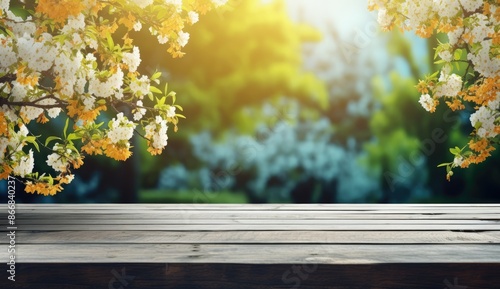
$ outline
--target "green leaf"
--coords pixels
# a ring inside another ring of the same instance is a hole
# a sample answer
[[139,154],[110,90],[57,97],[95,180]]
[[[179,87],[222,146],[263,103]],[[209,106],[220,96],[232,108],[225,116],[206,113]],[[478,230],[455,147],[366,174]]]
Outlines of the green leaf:
[[162,73],[159,71],[155,72],[151,77],[151,80],[158,79],[161,75]]
[[47,177],[49,185],[53,185],[54,183],[54,181],[51,175],[50,175]]
[[96,134],[92,135],[91,139],[94,140],[98,140],[102,138],[100,135]]
[[51,136],[47,137],[47,138],[45,142],[45,146],[48,146],[49,143],[54,140],[63,140],[59,137],[54,136]]
[[115,49],[114,48],[114,42],[112,38],[110,33],[108,31],[106,38],[107,38],[107,42],[110,49],[111,50]]
[[163,9],[158,11],[160,12],[157,15],[157,17],[161,19],[167,15],[168,13],[168,9]]
[[157,105],[159,106],[163,106],[165,104],[166,98],[165,96],[161,98],[162,99],[157,98]]
[[172,103],[175,103],[176,101],[176,92],[172,91],[169,93],[168,93],[167,97],[172,97]]
[[442,167],[447,166],[450,164],[448,163],[442,163],[437,166],[438,167]]
[[68,143],[66,147],[67,148],[73,151],[74,152],[78,152],[77,148],[71,143]]
[[438,75],[440,71],[437,71],[435,72],[428,77],[432,78],[436,78]]
[[67,131],[69,124],[69,118],[67,118],[65,124],[64,128],[63,133],[65,140],[67,137]]
[[464,50],[458,49],[454,51],[454,60],[460,60],[462,56],[463,51]]
[[81,139],[81,136],[79,136],[75,133],[70,133],[67,138],[67,140],[71,140],[70,141],[74,140]]
[[162,91],[156,87],[154,86],[150,86],[150,92],[156,93],[158,94],[162,94]]
[[456,147],[455,148],[451,148],[449,149],[452,154],[455,155],[459,155],[461,152],[460,148]]
[[29,143],[33,144],[38,152],[40,151],[39,146],[36,140],[36,137],[34,136],[29,136],[25,138],[25,141]]

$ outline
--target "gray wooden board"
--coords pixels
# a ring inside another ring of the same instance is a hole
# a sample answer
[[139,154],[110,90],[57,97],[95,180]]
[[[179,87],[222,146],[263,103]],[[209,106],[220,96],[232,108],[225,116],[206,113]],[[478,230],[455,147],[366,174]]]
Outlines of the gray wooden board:
[[338,211],[373,212],[400,212],[404,213],[413,212],[470,212],[485,212],[500,213],[500,206],[496,204],[449,205],[409,205],[399,204],[395,205],[381,204],[352,205],[332,204],[232,204],[230,205],[216,204],[136,204],[132,206],[125,204],[36,204],[17,204],[18,210],[30,210],[45,211],[49,212],[55,209],[69,211],[82,211],[107,210],[109,212],[124,210],[145,211],[166,210],[170,211],[183,210],[181,211],[190,210],[202,211],[206,210],[215,211],[219,210],[228,211],[322,211]]
[[[108,231],[139,230],[152,231],[161,230],[184,231],[246,231],[250,230],[261,231],[310,231],[325,230],[329,231],[336,230],[348,231],[355,230],[371,231],[375,230],[388,231],[398,230],[399,231],[418,230],[422,231],[437,230],[487,231],[500,231],[500,224],[476,225],[478,224],[440,224],[417,224],[413,225],[403,224],[323,224],[301,224],[297,225],[277,224],[189,224],[174,224],[170,225],[158,224],[157,225],[147,224],[125,225],[127,224],[109,224],[105,225],[99,224],[94,225],[66,224],[59,225],[55,224],[39,225],[19,225],[16,230],[33,231],[57,231],[61,230],[86,231],[103,230]],[[8,231],[8,228],[1,226],[0,231]]]
[[[391,209],[410,208],[466,208],[464,209],[477,208],[494,207],[498,208],[500,204],[208,204],[186,203],[184,204],[134,204],[134,208],[183,208],[190,207],[200,209],[200,208],[211,209],[230,209],[235,210],[243,208],[254,210],[271,209],[275,210],[280,209],[319,210],[327,208],[330,209],[356,208],[366,210],[376,208],[387,208]],[[39,204],[17,204],[24,207],[30,207],[39,209],[55,207],[64,208],[74,208],[78,209],[88,207],[128,208],[131,207],[130,204],[111,204],[107,203],[99,204],[58,204],[43,203]]]
[[[486,220],[500,220],[500,213],[494,214],[472,214],[449,213],[435,214],[431,213],[381,214],[372,214],[344,213],[317,211],[301,211],[300,213],[287,211],[276,212],[274,211],[263,211],[258,213],[246,211],[236,212],[212,211],[199,211],[192,210],[184,212],[172,211],[164,211],[124,213],[110,213],[102,212],[98,214],[82,212],[61,213],[56,211],[47,213],[17,211],[16,219],[28,220],[35,219],[56,219],[62,216],[66,219],[85,219],[89,220],[96,219],[115,219],[119,220],[134,219],[156,219],[160,218],[171,219],[226,219],[230,218],[251,219],[280,219],[285,220],[312,219],[319,220],[324,219],[328,220],[343,219],[376,219],[380,220],[389,219],[393,220],[402,219],[410,219],[449,220],[454,219],[473,220],[477,219]],[[0,219],[7,219],[7,213],[0,213]]]
[[[331,204],[303,205],[288,204],[228,205],[184,204],[17,204],[16,209],[16,257],[18,262],[47,263],[91,263],[118,262],[155,263],[168,262],[191,263],[292,264],[299,263],[348,264],[409,263],[500,263],[500,204],[448,205]],[[7,207],[0,214],[5,226],[0,226],[0,231],[7,232]],[[7,258],[7,250],[0,250],[0,257]]]
[[213,231],[207,232],[185,231],[18,231],[16,241],[20,244],[80,244],[95,243],[118,244],[137,244],[160,243],[191,244],[199,243],[208,244],[277,244],[281,243],[326,244],[334,244],[338,243],[349,244],[444,244],[455,243],[500,244],[500,231],[482,232],[423,231],[287,231]]
[[470,220],[462,219],[456,220],[430,219],[419,219],[415,220],[405,219],[332,219],[299,219],[293,220],[268,218],[270,219],[245,219],[234,217],[223,219],[172,219],[163,217],[152,219],[136,219],[132,217],[128,219],[109,219],[105,217],[99,219],[88,219],[82,218],[78,219],[56,218],[18,219],[16,223],[20,226],[27,225],[69,225],[73,224],[78,225],[150,225],[170,225],[182,224],[195,225],[209,225],[214,224],[218,225],[225,224],[232,225],[236,224],[267,225],[287,225],[291,226],[300,225],[338,225],[342,224],[353,225],[378,225],[382,224],[393,225],[399,225],[403,224],[408,226],[419,225],[485,225],[500,226],[500,221],[496,220]]
[[[302,264],[306,263],[315,264],[358,264],[391,263],[500,263],[500,246],[495,244],[423,244],[419,245],[407,244],[390,244],[386,245],[368,244],[279,244],[272,246],[268,244],[152,244],[88,244],[19,244],[16,248],[16,261],[20,263],[52,263],[56,262],[85,263],[135,262],[140,263],[225,263],[258,264]],[[7,250],[0,250],[0,259],[7,260],[8,256]]]

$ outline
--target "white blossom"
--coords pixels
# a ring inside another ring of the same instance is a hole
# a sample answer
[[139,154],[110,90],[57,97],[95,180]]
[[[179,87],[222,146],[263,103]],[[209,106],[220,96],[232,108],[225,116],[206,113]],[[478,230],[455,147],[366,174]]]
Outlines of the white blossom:
[[59,172],[65,172],[68,164],[66,158],[63,156],[59,154],[63,153],[60,151],[64,148],[58,143],[56,143],[53,147],[54,152],[47,157],[46,163],[56,171]]
[[183,47],[188,43],[189,39],[189,33],[181,31],[178,34],[178,36],[177,41],[180,46]]
[[227,3],[227,0],[212,0],[212,3],[217,7],[221,6]]
[[130,72],[135,72],[140,64],[141,63],[140,52],[138,47],[134,45],[132,53],[128,53],[128,52],[123,53],[122,62],[128,66]]
[[182,0],[165,0],[166,5],[167,4],[172,5],[175,7],[177,12],[183,11],[182,10]]
[[198,22],[199,20],[199,14],[197,12],[193,11],[189,11],[188,14],[189,19],[191,24],[194,24]]
[[16,54],[13,50],[13,43],[11,38],[7,38],[2,34],[0,34],[0,73],[5,73],[9,71],[9,67],[17,62],[17,59]]
[[455,156],[454,160],[453,161],[453,166],[458,167],[460,167],[462,164],[464,160],[462,156]]
[[174,106],[170,106],[167,111],[167,117],[170,118],[175,117],[176,113],[175,114],[176,110],[176,107]]
[[168,137],[167,132],[168,128],[166,120],[162,119],[160,116],[156,116],[155,121],[149,124],[145,128],[145,133],[146,131],[145,137],[150,140],[152,147],[156,149],[163,149],[167,145]]
[[92,78],[89,83],[89,87],[88,89],[90,94],[94,95],[97,97],[101,97],[106,98],[111,96],[119,89],[120,89],[123,84],[123,80],[124,74],[122,70],[119,67],[116,72],[110,76],[107,80],[102,81],[96,78]]
[[169,38],[165,35],[158,35],[157,37],[158,41],[160,44],[164,44],[168,42]]
[[142,28],[142,23],[139,21],[137,21],[133,26],[134,31],[140,31]]
[[132,92],[136,95],[140,97],[142,97],[148,93],[150,88],[150,80],[146,77],[148,76],[143,75],[142,77],[134,79],[130,84],[130,88]]
[[422,94],[419,100],[419,102],[423,108],[427,111],[431,111],[435,105],[434,106],[434,101],[430,95],[428,94]]
[[127,141],[131,139],[136,125],[125,117],[123,113],[120,113],[116,115],[116,118],[111,119],[109,126],[109,130],[107,136],[111,141],[113,143],[117,143],[121,141]]
[[460,0],[460,3],[467,12],[473,12],[480,8],[481,6],[484,2],[483,0]]
[[440,97],[444,96],[453,97],[457,95],[461,90],[462,86],[462,79],[459,75],[453,74],[449,75],[443,71],[442,71],[440,76],[438,85],[436,89],[435,94],[436,97]]
[[460,11],[461,13],[461,9],[459,1],[453,0],[454,1],[444,0],[434,0],[434,9],[438,14],[441,17],[446,17],[450,18],[456,16]]
[[17,164],[13,169],[14,174],[20,176],[20,177],[24,177],[28,174],[32,173],[34,166],[34,162],[33,151],[30,149],[28,154],[25,155],[20,157]]
[[492,110],[486,106],[481,106],[475,113],[471,114],[470,119],[471,125],[474,127],[479,127],[477,130],[477,135],[481,137],[494,137],[498,134],[494,130],[495,126],[494,121],[500,114],[499,112]]
[[134,120],[137,121],[141,120],[142,118],[145,114],[147,110],[143,106],[143,102],[140,100],[138,100],[136,104],[137,107],[136,107],[134,115]]

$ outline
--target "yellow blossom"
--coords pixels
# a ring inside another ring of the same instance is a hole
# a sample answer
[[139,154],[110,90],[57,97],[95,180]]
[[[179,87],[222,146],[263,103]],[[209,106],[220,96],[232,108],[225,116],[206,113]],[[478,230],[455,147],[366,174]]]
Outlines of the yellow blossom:
[[35,11],[44,14],[49,18],[53,19],[56,23],[64,23],[69,16],[77,16],[85,8],[82,1],[78,0],[39,0]]

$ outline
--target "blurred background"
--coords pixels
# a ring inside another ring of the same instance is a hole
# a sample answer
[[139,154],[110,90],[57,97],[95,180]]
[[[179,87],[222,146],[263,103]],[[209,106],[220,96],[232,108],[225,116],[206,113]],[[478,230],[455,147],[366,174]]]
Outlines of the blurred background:
[[376,21],[376,12],[367,12],[367,0],[336,1],[324,0],[288,0],[284,1],[230,0],[223,8],[201,17],[197,24],[187,29],[191,36],[182,59],[172,59],[155,39],[140,33],[132,36],[139,38],[142,60],[140,69],[143,74],[160,70],[170,89],[177,92],[177,101],[183,108],[187,119],[181,120],[178,133],[169,130],[169,144],[162,155],[153,157],[148,154],[144,139],[135,138],[133,156],[125,162],[118,162],[102,157],[86,157],[84,166],[76,172],[76,178],[64,191],[53,197],[35,196],[18,191],[16,202],[92,203],[96,202],[191,203],[414,203],[500,202],[500,157],[498,151],[485,162],[465,170],[457,170],[450,182],[446,181],[444,168],[436,168],[438,164],[451,161],[450,147],[466,145],[470,131],[469,112],[454,113],[442,104],[434,114],[427,113],[418,103],[419,95],[414,86],[424,75],[439,68],[432,62],[437,38],[421,39],[411,33],[381,32]]

